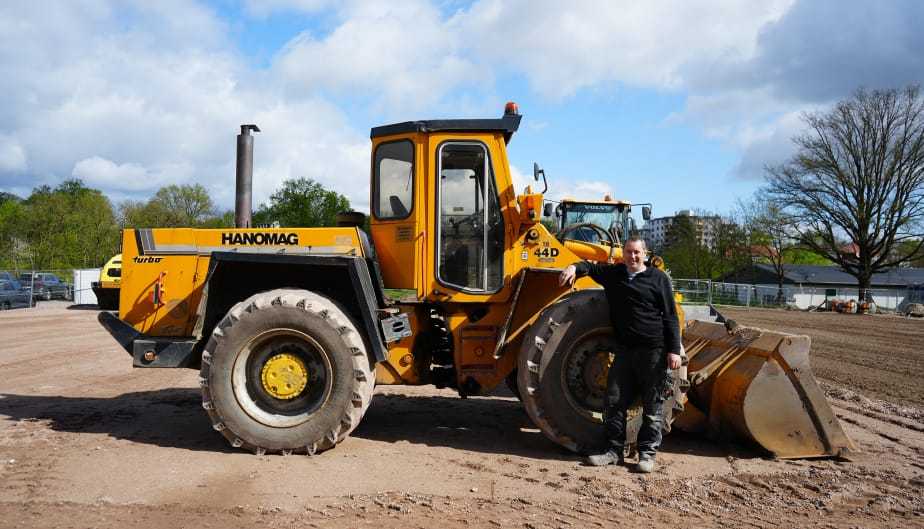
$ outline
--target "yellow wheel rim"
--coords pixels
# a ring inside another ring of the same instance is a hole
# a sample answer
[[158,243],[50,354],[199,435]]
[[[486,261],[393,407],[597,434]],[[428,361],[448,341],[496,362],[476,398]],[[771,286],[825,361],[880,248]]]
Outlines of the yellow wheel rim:
[[599,351],[590,362],[593,362],[589,368],[592,370],[593,376],[593,382],[598,390],[605,392],[607,384],[608,372],[613,362],[613,356],[611,353],[604,351]]
[[303,361],[292,354],[282,353],[269,358],[264,365],[261,372],[261,380],[265,391],[275,398],[283,400],[290,400],[300,395],[307,386],[308,378],[308,371]]

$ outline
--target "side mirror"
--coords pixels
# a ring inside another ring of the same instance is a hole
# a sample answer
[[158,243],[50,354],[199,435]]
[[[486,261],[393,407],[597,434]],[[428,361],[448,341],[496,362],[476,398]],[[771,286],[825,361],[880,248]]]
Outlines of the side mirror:
[[537,181],[539,180],[539,176],[541,175],[544,183],[544,188],[541,194],[545,194],[548,188],[546,177],[543,169],[541,169],[538,163],[534,162],[534,180]]
[[543,211],[543,216],[546,217],[551,217],[553,214],[553,204],[550,202],[548,202],[544,204]]
[[651,207],[649,206],[643,206],[642,209],[642,218],[647,221],[651,219]]

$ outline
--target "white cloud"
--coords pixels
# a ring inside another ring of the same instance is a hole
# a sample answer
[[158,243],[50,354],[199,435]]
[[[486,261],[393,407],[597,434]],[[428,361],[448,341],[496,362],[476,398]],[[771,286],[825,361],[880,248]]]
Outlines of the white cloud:
[[[513,187],[516,194],[522,194],[524,191],[527,185],[533,185],[534,183],[532,176],[528,177],[517,167],[511,164],[509,168]],[[541,187],[540,189],[536,189],[536,191],[541,191]]]
[[321,88],[360,97],[372,95],[375,100],[388,107],[419,108],[437,103],[443,95],[459,86],[485,82],[486,73],[475,68],[472,62],[462,55],[458,34],[448,31],[437,9],[425,2],[416,0],[397,3],[388,2],[348,4],[341,13],[344,21],[323,39],[306,31],[288,43],[278,56],[275,67],[291,91],[311,92]]
[[725,60],[750,57],[754,52],[758,31],[764,24],[781,17],[793,0],[781,0],[757,3],[720,0],[709,2],[571,2],[566,10],[560,2],[526,0],[514,1],[484,0],[477,3],[469,11],[458,13],[450,23],[482,57],[522,72],[530,79],[535,90],[552,98],[568,97],[580,89],[614,81],[634,85],[667,89],[682,88],[686,82],[684,68],[692,62],[708,58]]
[[[287,178],[308,177],[346,196],[354,209],[368,211],[370,143],[367,136],[352,131],[339,109],[330,103],[318,99],[294,103],[279,102],[256,113],[254,117],[264,131],[255,137],[254,205],[264,201]],[[233,199],[233,184],[224,192]]]
[[578,181],[575,185],[575,197],[600,197],[597,199],[602,200],[606,194],[612,195],[612,189],[611,184],[601,181]]
[[[256,122],[265,131],[256,138],[254,204],[266,199],[283,179],[306,176],[348,196],[355,207],[368,208],[368,125],[354,130],[345,115],[368,114],[406,119],[479,115],[503,108],[497,84],[526,78],[536,92],[554,101],[587,90],[607,90],[624,85],[674,91],[687,99],[684,110],[669,118],[668,124],[692,125],[744,154],[733,173],[753,177],[765,163],[786,157],[790,136],[800,130],[799,111],[818,108],[871,80],[893,84],[922,78],[921,37],[914,24],[924,8],[920,3],[898,0],[893,4],[773,1],[756,3],[733,0],[626,2],[483,0],[468,5],[451,2],[333,2],[329,0],[246,0],[244,14],[261,17],[288,12],[316,14],[322,28],[303,31],[278,52],[268,69],[255,69],[235,49],[231,29],[209,8],[193,2],[117,2],[113,0],[76,0],[49,7],[43,2],[5,2],[0,9],[0,190],[19,190],[76,176],[116,197],[146,198],[161,185],[198,182],[207,187],[222,208],[233,205],[234,139],[240,123]],[[608,183],[562,177],[549,196],[600,196],[612,190]],[[517,192],[532,181],[529,175],[512,169]],[[526,122],[530,130],[541,130],[545,124]]]
[[117,164],[107,159],[96,156],[81,160],[76,163],[71,175],[82,180],[91,187],[103,187],[109,189],[138,191],[148,189],[150,176],[147,169],[139,165],[131,163]]
[[554,183],[546,194],[546,198],[553,201],[559,201],[564,198],[580,199],[585,200],[602,200],[605,195],[613,196],[612,189],[612,184],[602,181],[573,179],[566,176],[555,176]]
[[892,88],[924,81],[924,59],[921,54],[924,37],[917,26],[924,15],[924,4],[911,0],[899,0],[887,3],[849,2],[816,0],[797,2],[778,19],[765,24],[757,35],[756,46],[751,56],[734,59],[692,61],[686,69],[690,94],[683,111],[670,119],[699,126],[707,136],[721,139],[741,152],[742,156],[732,171],[732,175],[744,179],[759,179],[764,173],[764,166],[778,164],[793,155],[792,137],[805,131],[801,113],[824,110],[836,101],[849,96],[859,87]]
[[[762,127],[742,127],[742,137],[740,142],[742,152],[741,157],[732,169],[732,176],[746,180],[759,180],[765,176],[765,168],[783,163],[792,155],[794,147],[792,141],[793,137],[803,132],[803,123],[801,118],[802,112],[792,111],[783,114],[769,123]],[[808,106],[804,111],[809,111]]]
[[[7,101],[0,108],[0,189],[22,192],[42,184],[56,185],[67,177],[77,177],[109,194],[115,200],[149,198],[158,187],[171,184],[202,183],[220,207],[229,208],[233,205],[235,138],[240,123],[257,123],[266,131],[255,140],[254,206],[265,200],[283,179],[308,176],[349,197],[357,207],[367,203],[368,137],[351,129],[338,108],[321,99],[306,97],[289,100],[268,73],[249,69],[225,39],[225,27],[211,12],[195,5],[172,3],[109,4],[103,1],[81,5],[75,2],[46,11],[8,5],[0,6],[0,48],[0,87]],[[25,48],[11,42],[29,42]]]
[[25,171],[27,168],[27,159],[25,150],[22,146],[16,139],[6,135],[0,134],[0,172],[5,172],[16,173]]

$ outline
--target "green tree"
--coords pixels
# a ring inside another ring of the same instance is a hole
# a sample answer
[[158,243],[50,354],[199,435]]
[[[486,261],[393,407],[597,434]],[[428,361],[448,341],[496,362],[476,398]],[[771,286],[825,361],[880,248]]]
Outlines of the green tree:
[[667,231],[665,246],[662,250],[663,256],[674,277],[696,279],[716,279],[748,263],[746,232],[731,217],[724,217],[705,211],[697,211],[695,215],[676,215]]
[[541,218],[540,223],[545,226],[548,231],[553,234],[557,233],[559,228],[555,218]]
[[751,264],[750,245],[746,228],[728,216],[715,224],[715,239],[711,251],[714,261],[713,271],[711,275],[711,279],[717,279]]
[[831,261],[815,252],[810,249],[799,246],[797,247],[789,248],[788,256],[791,264],[798,265],[814,265],[829,266],[833,264]]
[[120,205],[120,211],[121,221],[125,227],[138,228],[171,227],[202,227],[207,223],[215,224],[216,213],[211,199],[206,189],[200,184],[172,185],[160,188],[148,202],[126,201]]
[[262,204],[254,216],[254,225],[266,225],[277,221],[281,226],[295,227],[336,226],[336,213],[349,210],[350,206],[348,199],[338,193],[326,189],[320,184],[308,178],[303,177],[284,181],[281,188],[271,195],[268,204]]
[[894,251],[899,255],[906,258],[905,262],[908,266],[915,267],[924,267],[924,248],[919,240],[907,240],[899,243]]
[[205,228],[233,228],[235,225],[235,215],[233,210],[227,210],[229,211],[219,212],[205,219],[200,223],[200,227]]
[[45,185],[35,189],[23,203],[26,209],[21,225],[21,236],[25,241],[30,262],[28,267],[36,269],[57,269],[101,266],[118,248],[118,229],[112,207],[108,199],[98,190],[87,188],[79,178],[63,182],[55,190]]
[[19,269],[23,263],[28,263],[28,256],[24,251],[26,243],[22,236],[23,226],[26,215],[26,209],[20,198],[3,192],[4,196],[0,197],[0,267],[4,268]]
[[695,279],[704,278],[710,278],[712,273],[712,258],[708,248],[701,244],[702,231],[690,216],[682,215],[676,215],[667,231],[665,245],[663,251],[663,256],[674,277]]
[[[867,299],[872,274],[914,259],[924,242],[924,100],[917,85],[906,88],[877,91],[859,90],[851,97],[841,101],[828,111],[804,115],[809,132],[793,139],[798,151],[787,163],[767,169],[767,191],[793,218],[802,243],[857,278],[860,298]],[[913,252],[896,252],[895,248],[904,242],[912,243]]]
[[5,192],[0,191],[0,204],[10,201],[18,202],[22,202],[22,199],[16,195],[11,193]]

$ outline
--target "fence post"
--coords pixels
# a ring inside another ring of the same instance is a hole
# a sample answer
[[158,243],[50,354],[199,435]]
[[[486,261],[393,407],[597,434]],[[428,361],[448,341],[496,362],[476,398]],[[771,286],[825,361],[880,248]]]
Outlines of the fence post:
[[707,287],[708,291],[707,298],[707,303],[710,305],[714,304],[713,303],[712,282],[711,278],[710,280],[707,280]]
[[751,291],[752,287],[752,286],[749,285],[746,291],[746,306],[750,306]]

